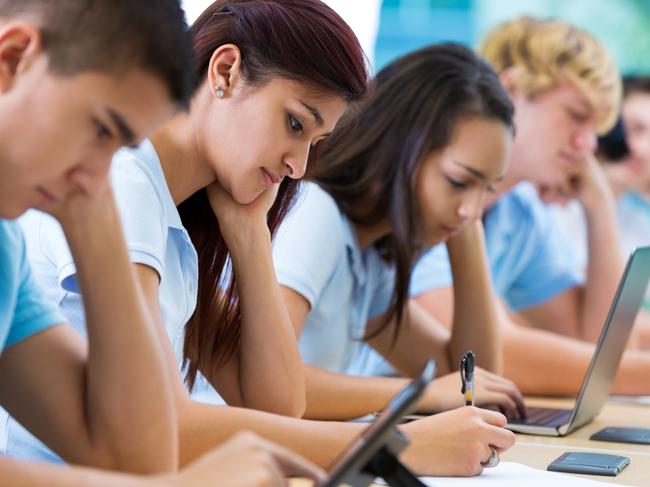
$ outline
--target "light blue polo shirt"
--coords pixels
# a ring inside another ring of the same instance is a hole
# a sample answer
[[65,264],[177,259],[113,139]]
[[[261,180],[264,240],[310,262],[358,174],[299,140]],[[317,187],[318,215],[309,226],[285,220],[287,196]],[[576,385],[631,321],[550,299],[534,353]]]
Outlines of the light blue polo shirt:
[[[495,204],[485,213],[484,220],[488,259],[494,285],[497,292],[513,310],[520,310],[535,306],[567,290],[583,283],[581,267],[571,243],[563,232],[554,212],[539,199],[536,188],[525,182],[517,185],[510,191],[499,198]],[[433,289],[452,286],[452,278],[450,265],[445,245],[436,245],[417,262],[411,281],[411,296],[417,296]]]
[[[635,248],[650,245],[650,200],[634,191],[628,191],[617,198],[616,205],[616,210],[618,234],[622,252],[622,257],[625,261]],[[552,205],[553,211],[562,225],[572,244],[583,272],[586,272],[588,261],[588,246],[586,217],[582,206],[576,201],[572,201],[567,206]],[[644,299],[644,309],[650,309],[650,287]]]
[[368,320],[386,312],[393,292],[394,284],[394,269],[381,258],[374,247],[361,250],[352,224],[339,209],[331,196],[314,183],[304,183],[296,204],[280,227],[274,241],[273,257],[279,283],[297,292],[309,302],[311,308],[306,319],[299,343],[302,356],[304,362],[327,370],[357,375],[365,375],[367,365],[377,353],[362,341]]
[[[182,225],[180,216],[167,186],[159,159],[152,144],[145,140],[137,149],[121,149],[114,157],[110,174],[116,201],[121,217],[131,261],[149,266],[155,270],[161,278],[159,295],[162,317],[177,360],[181,364],[185,325],[196,307],[198,280],[198,257],[187,232]],[[73,327],[85,336],[85,322],[82,303],[76,279],[76,270],[62,231],[57,221],[43,213],[31,211],[20,220],[27,242],[29,257],[37,278],[52,300],[58,304]],[[6,455],[31,460],[61,461],[11,418],[7,426],[8,436]]]
[[[17,222],[0,219],[0,352],[42,331],[65,321],[63,316],[53,303],[49,302],[33,276],[31,268],[27,258],[27,252],[23,235]],[[0,447],[4,449],[7,439],[6,422],[9,415],[0,407]]]
[[27,253],[23,234],[17,222],[0,219],[0,351],[13,345],[31,336],[57,324],[65,323],[65,319],[53,303],[49,302],[34,278],[27,257]]

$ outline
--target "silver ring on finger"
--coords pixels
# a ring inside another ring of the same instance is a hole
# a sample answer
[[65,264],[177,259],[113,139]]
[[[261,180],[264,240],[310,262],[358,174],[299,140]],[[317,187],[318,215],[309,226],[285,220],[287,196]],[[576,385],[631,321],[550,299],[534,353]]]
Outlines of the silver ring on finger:
[[495,447],[490,446],[491,454],[489,458],[484,462],[481,462],[481,465],[485,468],[491,468],[496,467],[499,463],[500,460],[498,451],[494,448]]

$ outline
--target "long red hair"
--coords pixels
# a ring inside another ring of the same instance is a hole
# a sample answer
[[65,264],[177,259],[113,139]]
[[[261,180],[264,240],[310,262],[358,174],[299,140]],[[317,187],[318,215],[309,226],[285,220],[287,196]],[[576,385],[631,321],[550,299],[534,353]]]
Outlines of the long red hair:
[[[357,39],[348,25],[332,10],[319,0],[218,0],[206,9],[191,27],[194,51],[195,73],[195,88],[201,85],[205,79],[212,54],[220,45],[231,43],[238,46],[242,55],[242,76],[248,84],[260,86],[274,76],[298,81],[324,93],[340,96],[350,102],[361,98],[366,91],[367,75],[365,57]],[[208,375],[229,360],[239,345],[241,318],[236,280],[233,272],[225,272],[229,256],[229,252],[219,230],[218,222],[209,204],[205,190],[201,190],[179,205],[180,216],[198,252],[199,276],[197,307],[186,326],[186,336],[184,346],[184,364],[188,386],[192,388],[199,370]],[[291,206],[299,183],[286,178],[281,185],[275,202],[268,215],[268,225],[273,235]]]

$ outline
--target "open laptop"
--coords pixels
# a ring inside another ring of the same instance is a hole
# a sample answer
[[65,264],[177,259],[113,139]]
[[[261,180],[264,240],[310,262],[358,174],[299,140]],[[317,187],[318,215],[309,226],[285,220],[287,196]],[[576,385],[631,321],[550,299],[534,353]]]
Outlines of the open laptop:
[[637,315],[643,300],[650,277],[650,246],[635,249],[629,258],[589,367],[573,410],[531,407],[527,408],[528,418],[508,422],[507,428],[516,432],[550,436],[564,436],[591,421],[600,411],[607,400],[613,380]]

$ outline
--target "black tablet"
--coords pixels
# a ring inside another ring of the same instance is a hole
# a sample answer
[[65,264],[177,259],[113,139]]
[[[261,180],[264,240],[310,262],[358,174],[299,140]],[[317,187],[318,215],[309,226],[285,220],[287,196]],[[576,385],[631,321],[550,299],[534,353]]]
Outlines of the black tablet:
[[[387,407],[358,437],[354,439],[332,464],[329,470],[329,478],[318,487],[333,487],[338,486],[342,483],[349,483],[353,485],[358,485],[353,479],[364,475],[363,471],[376,454],[385,446],[392,441],[397,431],[395,427],[401,420],[404,415],[410,414],[413,410],[417,401],[426,387],[433,378],[435,373],[435,362],[429,361],[420,375],[416,378],[393,398]],[[404,441],[404,445],[408,442]]]

